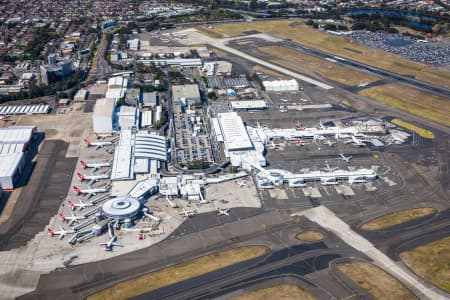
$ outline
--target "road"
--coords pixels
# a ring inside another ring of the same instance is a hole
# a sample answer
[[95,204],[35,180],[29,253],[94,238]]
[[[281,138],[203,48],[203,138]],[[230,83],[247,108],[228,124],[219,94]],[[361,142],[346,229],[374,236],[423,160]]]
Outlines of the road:
[[91,69],[90,76],[102,76],[106,74],[108,74],[112,72],[112,70],[108,63],[104,58],[105,53],[107,49],[108,43],[104,35],[102,38],[96,54],[94,58],[95,61],[93,62],[94,66]]

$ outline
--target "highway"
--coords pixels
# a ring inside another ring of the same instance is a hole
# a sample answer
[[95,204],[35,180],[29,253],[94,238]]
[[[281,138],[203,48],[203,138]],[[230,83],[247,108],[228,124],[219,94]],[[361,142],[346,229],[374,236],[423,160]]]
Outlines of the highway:
[[378,68],[349,59],[338,57],[332,54],[319,50],[303,46],[291,41],[284,41],[277,43],[294,50],[300,51],[306,54],[314,56],[325,59],[334,60],[338,64],[355,68],[372,73],[379,76],[383,77],[397,80],[402,83],[404,83],[418,87],[431,93],[449,98],[450,98],[450,89],[434,85],[433,84],[420,81],[408,76],[402,75]]

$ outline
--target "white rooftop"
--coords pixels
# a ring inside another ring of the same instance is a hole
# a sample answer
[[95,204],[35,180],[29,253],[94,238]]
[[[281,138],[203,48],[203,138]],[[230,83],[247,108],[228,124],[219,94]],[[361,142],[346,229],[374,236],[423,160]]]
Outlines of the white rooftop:
[[17,153],[11,153],[4,155],[0,155],[0,178],[3,177],[9,177],[13,176],[16,169],[19,164],[21,159],[24,154],[23,152],[19,152]]
[[244,101],[231,101],[230,104],[233,109],[259,109],[266,108],[267,106],[265,101],[263,100],[246,100]]
[[250,139],[246,129],[241,118],[237,113],[233,112],[229,112],[225,113],[219,113],[217,116],[222,132],[225,144],[228,151],[250,149],[254,147]]
[[34,126],[11,126],[13,127],[1,128],[0,129],[0,144],[9,143],[27,143],[31,138],[36,127]]
[[94,117],[111,117],[114,109],[115,104],[115,100],[110,98],[102,98],[97,100],[94,109]]

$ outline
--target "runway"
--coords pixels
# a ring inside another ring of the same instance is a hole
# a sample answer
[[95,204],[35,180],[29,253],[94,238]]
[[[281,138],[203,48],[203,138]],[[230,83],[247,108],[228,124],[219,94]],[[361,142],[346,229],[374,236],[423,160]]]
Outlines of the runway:
[[283,40],[277,44],[310,55],[325,59],[330,59],[334,61],[334,63],[339,64],[346,66],[350,66],[361,70],[366,71],[385,78],[394,79],[402,83],[405,83],[429,92],[436,95],[445,97],[450,99],[450,89],[443,87],[438,86],[428,83],[414,79],[414,78],[402,75],[378,68],[352,60],[345,58],[341,58],[329,53],[319,50],[303,46],[291,41]]

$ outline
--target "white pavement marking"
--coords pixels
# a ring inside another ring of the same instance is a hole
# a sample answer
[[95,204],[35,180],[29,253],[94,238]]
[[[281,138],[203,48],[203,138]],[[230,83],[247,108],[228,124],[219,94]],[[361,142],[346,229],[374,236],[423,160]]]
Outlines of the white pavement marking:
[[421,299],[439,300],[449,299],[443,293],[434,288],[431,288],[423,284],[420,279],[409,270],[400,266],[379,250],[367,240],[351,229],[350,226],[343,221],[330,210],[324,206],[319,206],[301,212],[292,214],[291,216],[304,216],[320,225],[324,228],[334,233],[347,244],[371,258],[375,264],[383,269],[390,274],[394,276],[412,291]]
[[189,35],[195,35],[195,40],[201,42],[209,44],[222,50],[243,58],[278,72],[305,82],[310,83],[326,90],[333,89],[334,87],[313,79],[300,74],[294,72],[287,69],[257,58],[249,55],[236,49],[226,46],[228,42],[235,39],[243,38],[262,37],[260,36],[253,36],[251,35],[237,38],[217,39],[209,37],[198,32],[194,29],[188,29],[179,32],[181,33],[185,33]]

